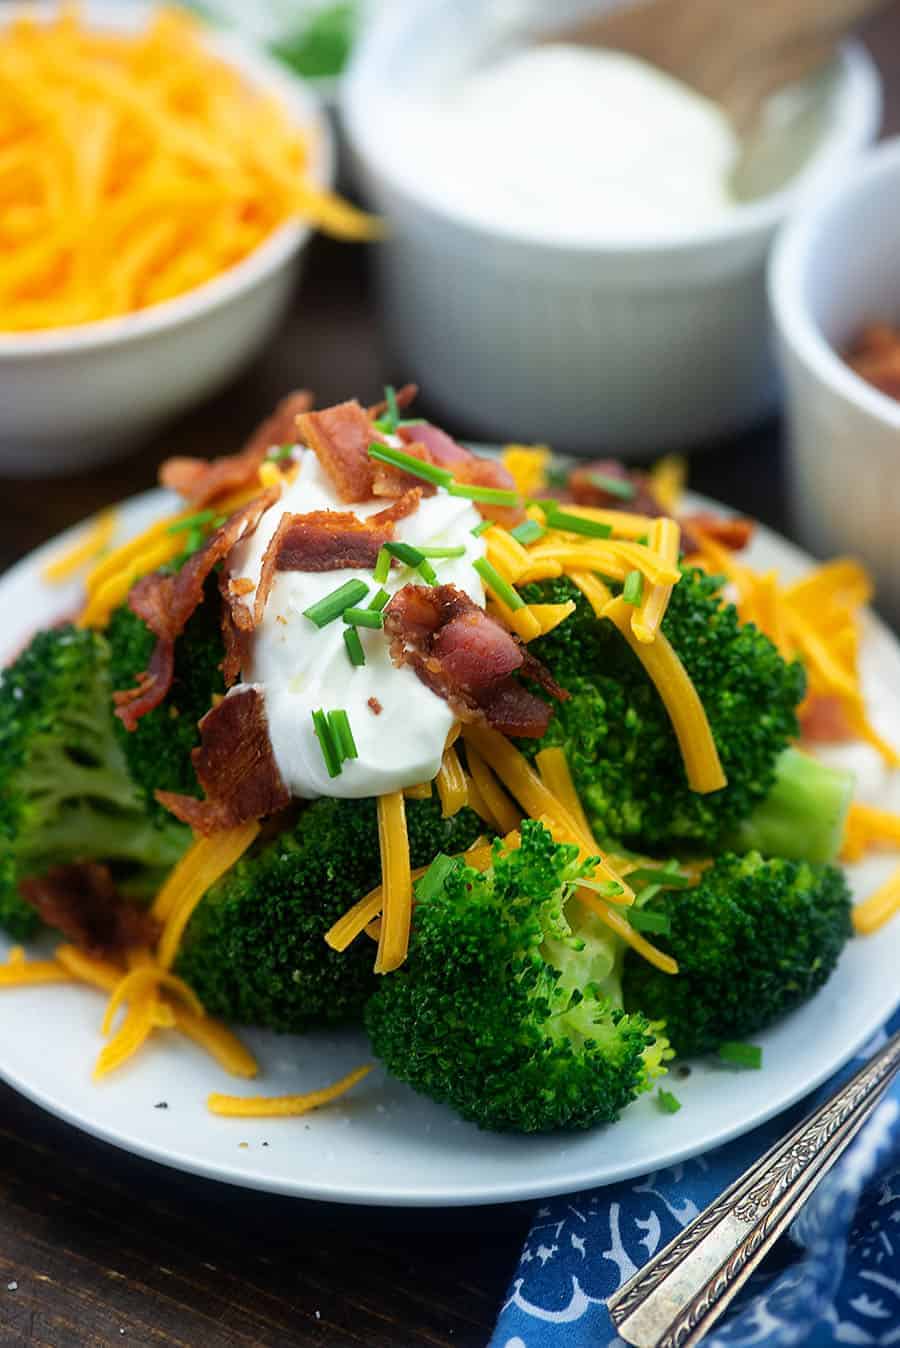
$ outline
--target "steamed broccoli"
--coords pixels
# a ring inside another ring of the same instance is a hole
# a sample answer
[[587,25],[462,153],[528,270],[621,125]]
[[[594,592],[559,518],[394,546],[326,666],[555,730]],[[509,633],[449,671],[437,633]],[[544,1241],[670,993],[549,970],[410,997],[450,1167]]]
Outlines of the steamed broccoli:
[[0,925],[17,938],[29,937],[39,925],[35,914],[18,895],[18,882],[55,864],[84,860],[133,863],[143,867],[164,868],[174,864],[190,840],[190,830],[170,817],[151,819],[141,792],[130,777],[113,723],[108,644],[102,635],[65,626],[39,633],[1,677],[0,700]]
[[[132,777],[145,794],[151,812],[161,819],[170,817],[155,799],[154,791],[165,790],[197,796],[201,794],[189,753],[199,742],[197,723],[210,708],[215,695],[225,692],[221,668],[224,652],[219,620],[220,604],[214,576],[207,586],[205,597],[175,644],[174,675],[172,686],[162,705],[142,717],[135,731],[129,731],[116,719],[117,734]],[[145,623],[124,604],[112,614],[106,633],[110,648],[110,674],[113,689],[132,688],[139,673],[147,668],[156,639]]]
[[[294,826],[270,841],[258,843],[208,894],[190,920],[176,967],[211,1013],[242,1022],[296,1033],[317,1024],[345,1022],[359,1017],[373,986],[374,944],[363,935],[345,953],[331,951],[322,938],[325,932],[355,901],[380,882],[381,870],[375,800],[323,798],[303,809]],[[442,818],[437,800],[407,801],[407,822],[412,866],[428,865],[439,852],[464,850],[483,830],[482,822],[468,808],[450,819]]]
[[669,977],[630,952],[626,958],[624,978],[625,1003],[665,1022],[666,1032],[678,1054],[689,1055],[715,1050],[722,1041],[743,1039],[759,1031],[812,996],[828,979],[851,932],[850,894],[840,869],[777,859],[765,861],[755,852],[742,857],[726,853],[704,874],[698,887],[650,900],[646,909],[668,913],[672,933],[653,940],[677,959],[680,973]]
[[522,823],[520,848],[506,853],[496,843],[492,867],[482,874],[458,862],[448,864],[438,886],[420,881],[409,957],[405,967],[383,978],[365,1013],[373,1048],[392,1074],[485,1128],[528,1132],[582,1128],[615,1120],[625,1105],[649,1087],[667,1052],[665,1042],[641,1013],[625,1014],[620,1005],[620,944],[588,909],[571,899],[576,881],[585,871],[574,846],[556,844],[540,822],[527,820]]
[[[689,790],[678,745],[665,708],[636,656],[612,624],[597,619],[580,593],[565,579],[525,587],[521,593],[528,602],[575,600],[575,614],[529,647],[573,696],[558,706],[542,744],[522,743],[525,753],[552,743],[564,745],[576,785],[598,838],[613,838],[649,851],[676,846],[697,846],[706,851],[722,848],[773,788],[782,752],[798,732],[796,709],[805,691],[805,676],[800,663],[786,663],[770,640],[752,625],[741,625],[734,607],[721,601],[719,580],[695,569],[684,568],[682,581],[674,588],[662,629],[682,661],[703,703],[728,781],[725,789],[705,796]],[[846,783],[838,790],[829,770],[810,763],[802,777],[786,765],[778,800],[779,830],[770,830],[771,814],[759,817],[752,841],[767,851],[781,854],[786,829],[796,844],[821,859],[833,855],[848,797]]]

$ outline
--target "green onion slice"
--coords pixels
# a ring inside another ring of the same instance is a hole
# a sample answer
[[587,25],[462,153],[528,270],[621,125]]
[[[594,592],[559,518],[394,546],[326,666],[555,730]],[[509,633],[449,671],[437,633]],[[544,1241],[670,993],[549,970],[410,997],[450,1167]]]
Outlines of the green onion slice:
[[660,1109],[667,1114],[676,1114],[682,1107],[681,1103],[674,1094],[659,1087],[657,1099]]
[[470,531],[471,535],[475,537],[479,537],[494,525],[494,521],[488,519],[484,519]]
[[383,545],[379,550],[373,574],[376,582],[383,584],[387,579],[389,574],[391,563],[391,555]]
[[637,887],[647,884],[656,884],[660,886],[675,889],[681,889],[690,887],[692,882],[690,877],[679,869],[676,864],[671,864],[661,867],[640,867],[629,872],[627,877],[629,884],[633,887]]
[[424,462],[394,447],[374,442],[368,448],[369,457],[436,485],[449,487],[452,482],[452,473],[433,464]]
[[610,537],[612,533],[611,525],[589,519],[557,508],[548,510],[546,514],[548,527],[599,539],[604,539]]
[[424,558],[457,558],[465,555],[465,548],[462,544],[453,546],[425,546],[418,548]]
[[351,664],[356,667],[363,667],[366,662],[364,652],[359,634],[355,627],[346,627],[343,633],[343,638]]
[[449,873],[453,870],[457,863],[453,858],[440,852],[434,859],[427,870],[415,884],[415,891],[416,899],[423,902],[434,899],[440,892]]
[[331,593],[305,610],[304,615],[320,629],[341,616],[345,610],[360,602],[368,592],[369,588],[365,582],[355,579],[346,582]]
[[358,750],[352,732],[347,712],[342,709],[336,709],[328,713],[328,724],[334,740],[340,752],[342,760],[352,760],[358,758]]
[[750,1044],[736,1041],[726,1041],[719,1046],[718,1055],[721,1060],[731,1065],[757,1070],[762,1068],[762,1047]]
[[342,615],[344,621],[348,626],[378,629],[383,628],[383,616],[380,611],[367,608],[350,607],[345,609]]
[[323,710],[319,709],[312,712],[312,719],[315,734],[319,744],[329,777],[334,778],[341,774],[341,753],[328,718]]
[[640,605],[642,599],[644,583],[644,578],[641,572],[637,570],[632,570],[627,575],[623,586],[622,597],[625,603],[634,606]]
[[515,611],[525,606],[525,602],[518,593],[484,557],[474,561],[474,568],[486,585],[511,611]]
[[288,461],[293,457],[294,444],[284,444],[270,450],[266,456],[267,461],[276,462],[276,463]]
[[455,497],[463,498],[478,502],[514,507],[521,504],[521,498],[516,491],[477,485],[456,483],[451,480],[447,487],[448,494]]
[[535,542],[546,534],[547,529],[536,520],[528,519],[510,530],[511,536],[523,546],[527,546]]
[[622,500],[633,500],[636,495],[636,486],[629,480],[624,480],[597,473],[590,473],[589,478],[591,484],[601,490]]
[[372,599],[368,606],[369,609],[380,613],[386,606],[390,598],[389,592],[382,587]]
[[212,523],[216,516],[216,512],[209,508],[169,525],[166,533],[173,534],[183,531],[190,531],[201,528]]
[[671,931],[671,922],[669,914],[663,912],[649,911],[639,908],[631,908],[625,911],[627,919],[634,930],[641,932],[665,935],[669,935]]

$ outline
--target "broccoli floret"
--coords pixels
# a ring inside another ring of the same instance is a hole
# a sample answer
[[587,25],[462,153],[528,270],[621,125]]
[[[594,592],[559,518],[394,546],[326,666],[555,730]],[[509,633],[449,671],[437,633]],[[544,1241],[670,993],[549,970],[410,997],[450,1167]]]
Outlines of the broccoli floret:
[[53,865],[85,859],[132,863],[142,867],[164,868],[173,865],[190,841],[190,830],[167,815],[162,821],[149,817],[143,796],[131,778],[113,724],[108,644],[101,634],[66,626],[39,633],[2,676],[0,695],[0,925],[18,939],[28,938],[40,925],[35,914],[18,895],[19,880]]
[[646,909],[668,913],[672,935],[652,938],[678,960],[679,974],[665,975],[631,952],[626,957],[624,981],[626,1005],[665,1022],[666,1032],[678,1054],[687,1056],[714,1050],[722,1041],[746,1039],[810,998],[828,979],[851,932],[851,900],[844,876],[838,868],[779,859],[764,861],[757,852],[743,857],[725,853],[705,874],[697,887],[651,900]]
[[685,666],[704,706],[729,785],[723,790],[703,796],[689,789],[678,745],[664,706],[639,661],[613,624],[596,619],[582,595],[565,579],[524,587],[522,596],[530,602],[576,601],[576,613],[530,647],[573,697],[557,706],[546,737],[538,746],[523,741],[523,752],[554,743],[564,745],[575,783],[598,837],[617,839],[645,850],[697,845],[708,851],[720,848],[772,788],[779,754],[798,733],[796,709],[804,693],[805,677],[800,663],[786,663],[770,640],[751,625],[740,624],[734,605],[722,603],[717,579],[693,568],[683,568],[683,579],[674,588],[662,628]]
[[737,852],[757,851],[765,855],[821,863],[833,861],[842,846],[847,813],[855,791],[855,777],[852,772],[822,764],[803,752],[790,748],[783,751],[776,763],[775,781],[767,795],[754,809],[748,819],[742,821],[728,842],[729,848]]
[[[163,790],[197,796],[201,794],[190,756],[192,750],[199,742],[197,723],[210,708],[215,695],[225,692],[221,668],[224,652],[219,619],[220,605],[214,576],[208,584],[204,600],[189,620],[183,634],[176,640],[173,685],[162,704],[141,718],[135,731],[129,731],[117,720],[117,734],[132,777],[144,793],[151,811],[160,820],[169,816],[156,800],[154,791]],[[110,648],[110,674],[114,689],[132,688],[140,672],[147,668],[156,638],[143,621],[125,604],[113,613],[106,633]]]
[[[381,872],[375,800],[320,799],[303,810],[293,827],[251,850],[209,893],[194,914],[183,940],[176,971],[191,984],[208,1010],[231,1020],[297,1033],[313,1026],[357,1020],[374,985],[375,946],[363,935],[344,953],[331,950],[322,939],[325,932],[354,902],[379,883]],[[439,852],[464,850],[484,829],[482,822],[467,808],[450,819],[442,818],[437,800],[407,801],[407,822],[412,866],[428,865]]]
[[375,1052],[390,1072],[420,1092],[452,1106],[465,1118],[486,1129],[527,1132],[584,1128],[610,1121],[659,1074],[668,1046],[642,1014],[625,1014],[620,1002],[620,944],[591,912],[572,898],[575,880],[585,872],[574,846],[556,844],[539,821],[525,820],[521,829],[521,848],[504,853],[496,843],[492,866],[483,873],[453,862],[434,895],[420,885],[408,960],[400,970],[383,978],[366,1009],[366,1023]]

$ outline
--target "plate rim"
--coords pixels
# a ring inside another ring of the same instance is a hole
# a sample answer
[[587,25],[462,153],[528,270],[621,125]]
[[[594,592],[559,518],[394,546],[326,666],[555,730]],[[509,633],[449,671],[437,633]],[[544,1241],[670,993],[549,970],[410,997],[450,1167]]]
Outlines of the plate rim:
[[[835,1057],[830,1058],[771,1103],[762,1103],[739,1121],[716,1128],[696,1145],[691,1143],[642,1155],[640,1159],[605,1165],[601,1172],[582,1161],[569,1173],[554,1180],[504,1178],[491,1184],[434,1186],[405,1189],[375,1184],[369,1186],[308,1178],[298,1179],[286,1173],[282,1179],[266,1173],[204,1158],[111,1125],[80,1110],[32,1083],[4,1061],[0,1047],[0,1081],[63,1122],[124,1152],[211,1181],[300,1199],[346,1205],[408,1208],[490,1206],[538,1200],[620,1182],[672,1166],[723,1145],[752,1130],[799,1102],[850,1061],[884,1024],[888,1016],[873,1008],[872,1014]],[[39,570],[41,564],[73,542],[96,517],[97,511],[36,548],[0,575],[0,594],[8,586]],[[178,501],[173,493],[157,486],[118,502],[114,507],[126,517],[159,506],[159,513]],[[757,538],[774,546],[794,564],[808,566],[815,560],[799,546],[763,524],[757,524]],[[869,610],[865,625],[872,636],[891,645],[900,657],[900,639],[876,612]],[[690,506],[734,515],[733,508],[691,491],[685,495]],[[900,989],[893,1006],[900,1005]]]

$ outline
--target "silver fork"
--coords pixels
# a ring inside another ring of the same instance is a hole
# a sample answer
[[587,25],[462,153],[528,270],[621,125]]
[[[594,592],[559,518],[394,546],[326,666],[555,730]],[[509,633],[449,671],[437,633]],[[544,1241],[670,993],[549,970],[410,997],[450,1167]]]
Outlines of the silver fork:
[[619,1336],[636,1348],[691,1348],[697,1346],[877,1106],[900,1067],[900,1031],[843,1086],[766,1153],[611,1297],[608,1307]]

